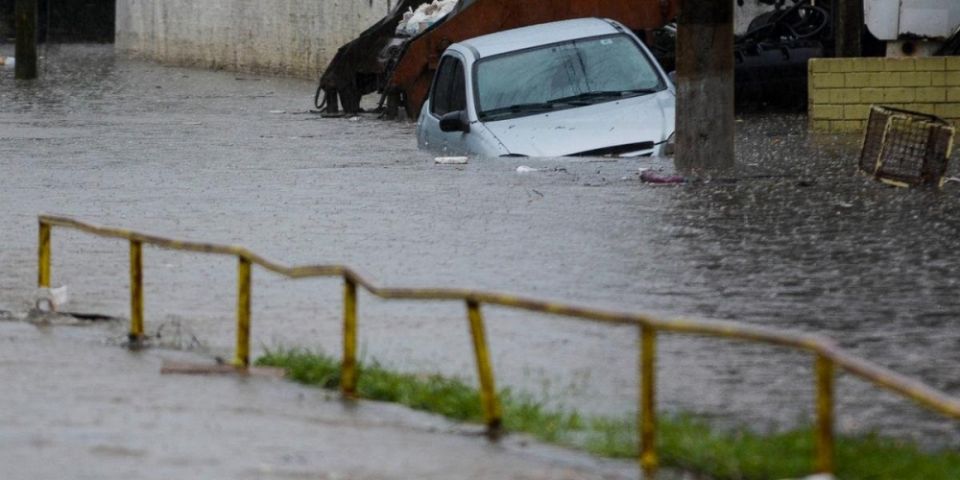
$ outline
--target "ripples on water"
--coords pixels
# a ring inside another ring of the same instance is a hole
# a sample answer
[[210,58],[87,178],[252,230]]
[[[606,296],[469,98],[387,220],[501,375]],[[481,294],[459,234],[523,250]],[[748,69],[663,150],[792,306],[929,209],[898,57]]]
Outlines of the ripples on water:
[[[309,106],[309,83],[164,67],[116,59],[107,46],[51,49],[41,83],[15,84],[11,71],[0,71],[0,153],[6,154],[8,228],[0,237],[10,248],[3,262],[17,267],[6,291],[33,280],[34,216],[41,211],[62,211],[98,221],[204,239],[242,242],[288,261],[349,261],[392,283],[516,289],[538,296],[701,319],[728,319],[828,335],[857,354],[959,396],[960,316],[957,251],[960,244],[960,188],[900,190],[869,181],[853,171],[859,138],[808,135],[803,115],[749,115],[738,121],[738,171],[678,188],[640,184],[635,161],[592,163],[576,160],[522,161],[543,171],[522,177],[514,172],[520,160],[474,161],[465,168],[438,168],[415,149],[410,125],[331,121],[268,113],[277,108],[299,114]],[[766,347],[666,336],[662,341],[660,402],[665,411],[696,411],[728,423],[747,422],[760,429],[781,427],[809,417],[812,393],[811,358]],[[601,328],[535,323],[498,327],[510,338],[495,345],[505,363],[498,370],[508,384],[532,382],[507,368],[507,359],[547,373],[558,369],[584,383],[575,405],[614,414],[635,406],[635,345],[631,334]],[[388,347],[383,359],[400,364],[467,372],[461,326],[448,327],[447,314],[405,306],[391,309],[364,301],[364,316],[399,317],[399,323],[365,329],[374,351],[379,337]],[[959,441],[959,427],[845,376],[840,383],[839,424],[844,430],[906,434],[934,444]],[[218,266],[190,279],[172,254],[150,270],[151,280],[168,287],[150,294],[156,314],[194,315],[206,339],[223,338],[233,291],[212,289]],[[337,308],[318,312],[312,290],[258,283],[256,304],[272,314],[264,335],[291,343],[323,333],[335,340]],[[124,311],[114,292],[125,287],[112,273],[100,273],[97,281],[83,283],[95,309]],[[82,274],[66,264],[63,275],[77,284]],[[303,318],[319,317],[333,326],[304,326]],[[24,172],[40,165],[38,176]],[[210,313],[221,302],[227,309]]]

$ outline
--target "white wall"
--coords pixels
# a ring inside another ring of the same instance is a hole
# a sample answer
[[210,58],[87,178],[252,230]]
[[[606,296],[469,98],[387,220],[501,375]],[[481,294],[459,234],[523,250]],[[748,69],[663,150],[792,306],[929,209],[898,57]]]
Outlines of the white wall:
[[[117,0],[116,49],[128,55],[174,64],[241,71],[259,72],[315,79],[340,47],[387,14],[397,0]],[[746,0],[744,7],[735,9],[737,33],[743,33],[751,18],[770,7],[757,6],[755,0]]]
[[341,46],[384,16],[396,0],[117,0],[116,50],[125,54],[173,64],[242,71],[259,72],[315,79]]

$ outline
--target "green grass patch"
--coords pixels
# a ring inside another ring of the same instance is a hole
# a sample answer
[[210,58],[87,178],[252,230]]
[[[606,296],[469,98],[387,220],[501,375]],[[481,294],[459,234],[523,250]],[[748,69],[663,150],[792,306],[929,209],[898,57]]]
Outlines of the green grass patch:
[[[810,474],[814,448],[812,430],[800,429],[781,433],[761,434],[744,429],[735,431],[717,430],[701,419],[683,415],[658,417],[658,450],[662,465],[704,474],[719,480],[756,480],[796,478]],[[505,389],[500,392],[504,428],[509,431],[526,433],[543,441],[584,450],[600,456],[619,458],[635,458],[638,452],[636,418],[585,417],[574,411],[549,409],[531,397]],[[960,453],[949,451],[931,453],[922,451],[912,443],[869,435],[837,438],[836,452],[837,476],[843,480],[960,480]],[[439,414],[458,421],[481,423],[483,416],[477,389],[456,378],[393,372],[375,362],[360,364],[358,392],[361,398],[398,403],[415,409]],[[339,360],[322,354],[301,350],[270,351],[256,361],[256,365],[286,368],[289,378],[298,382],[330,389],[338,388],[340,377]]]

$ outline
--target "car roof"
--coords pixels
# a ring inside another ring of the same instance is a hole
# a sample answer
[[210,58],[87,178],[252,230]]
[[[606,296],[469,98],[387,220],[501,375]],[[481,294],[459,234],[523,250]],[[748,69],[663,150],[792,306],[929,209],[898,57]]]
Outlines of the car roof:
[[458,43],[472,50],[480,58],[496,55],[507,52],[519,50],[581,38],[613,34],[622,31],[614,25],[620,25],[610,20],[595,18],[582,18],[570,20],[558,21],[503,31],[476,37]]

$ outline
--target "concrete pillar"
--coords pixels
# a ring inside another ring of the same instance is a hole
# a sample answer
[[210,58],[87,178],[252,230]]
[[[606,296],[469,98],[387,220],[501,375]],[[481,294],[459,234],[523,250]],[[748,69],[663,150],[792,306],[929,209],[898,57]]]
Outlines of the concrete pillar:
[[733,35],[733,2],[722,0],[679,0],[680,7],[677,42],[677,107],[675,164],[681,172],[687,173],[728,168],[734,165],[734,78]]
[[15,69],[15,79],[34,79],[38,77],[37,60],[37,34],[38,12],[38,0],[16,0],[15,7],[16,38],[15,55],[16,60]]

